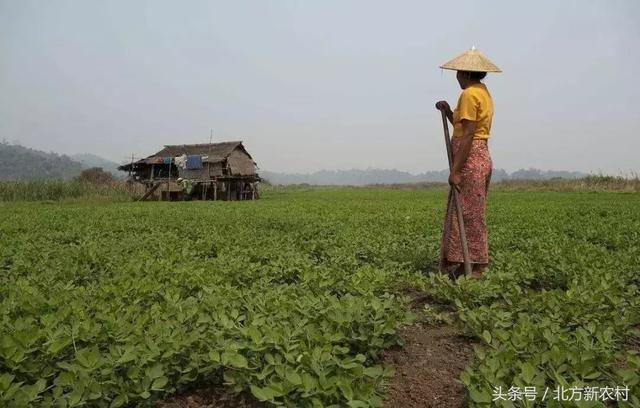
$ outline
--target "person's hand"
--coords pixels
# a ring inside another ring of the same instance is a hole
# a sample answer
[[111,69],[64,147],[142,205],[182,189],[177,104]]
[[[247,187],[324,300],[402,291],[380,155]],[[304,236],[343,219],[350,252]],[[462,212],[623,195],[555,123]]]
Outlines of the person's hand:
[[459,192],[460,192],[460,184],[462,181],[462,177],[460,173],[451,173],[448,180],[449,185],[454,188]]
[[451,110],[450,106],[447,101],[441,100],[443,101],[438,101],[435,106],[437,110],[443,111],[446,113],[450,112]]

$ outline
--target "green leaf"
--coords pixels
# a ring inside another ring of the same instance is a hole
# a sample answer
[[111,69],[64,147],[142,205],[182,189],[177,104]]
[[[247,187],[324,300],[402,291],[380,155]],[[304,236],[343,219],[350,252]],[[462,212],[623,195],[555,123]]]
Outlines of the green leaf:
[[22,386],[21,391],[23,395],[21,397],[24,401],[29,402],[35,401],[40,393],[46,388],[46,380],[40,378],[35,384]]
[[379,366],[374,366],[372,367],[368,367],[364,369],[364,375],[369,376],[367,377],[375,378],[381,376],[383,373],[383,368]]
[[46,383],[47,383],[45,379],[40,379],[34,385],[36,391],[37,389],[37,393],[41,393],[46,387]]
[[109,406],[111,408],[117,408],[121,407],[125,404],[127,403],[127,397],[124,395],[118,395],[117,397],[113,399],[113,400]]
[[127,347],[124,352],[121,356],[116,362],[120,364],[132,361],[136,359],[136,355],[134,347]]
[[317,387],[318,383],[316,378],[311,375],[307,373],[303,372],[301,376],[304,389],[309,392],[313,390]]
[[95,382],[94,382],[88,387],[89,391],[89,394],[87,398],[89,400],[94,400],[98,399],[102,397],[102,389],[100,384]]
[[148,391],[143,391],[145,392],[140,393],[140,397],[144,399],[148,399],[151,395]]
[[460,378],[463,384],[468,387],[471,383],[471,374],[469,373],[470,372],[466,370],[461,374]]
[[69,395],[68,393],[68,400],[67,398],[68,404],[72,407],[78,405],[82,399],[82,397],[84,393],[84,384],[79,383],[81,384],[76,385],[73,390]]
[[277,363],[275,360],[274,356],[270,353],[267,353],[265,356],[265,360],[271,365],[276,365]]
[[153,382],[151,386],[151,389],[157,391],[163,390],[165,385],[168,383],[168,378],[165,376],[161,376],[163,377],[156,378]]
[[57,339],[48,346],[47,351],[52,354],[56,354],[63,349],[68,346],[72,344],[72,339],[69,337],[63,337]]
[[126,374],[129,379],[137,379],[140,375],[140,370],[139,368],[134,366],[131,366],[127,369]]
[[472,389],[469,394],[472,400],[473,401],[477,403],[491,403],[492,399],[491,395],[486,391],[480,391],[476,389]]
[[158,378],[164,375],[164,372],[162,364],[158,363],[157,363],[152,366],[146,369],[146,374],[149,378],[154,379]]
[[286,380],[293,384],[294,385],[301,385],[302,383],[302,379],[301,377],[295,370],[291,369],[287,369],[286,376],[285,375]]
[[537,370],[532,364],[527,362],[521,365],[521,374],[523,381],[524,379],[525,384],[532,384],[534,378],[537,371]]
[[248,368],[248,362],[246,358],[242,355],[238,353],[230,351],[226,351],[222,353],[221,359],[223,364],[228,365],[237,368]]
[[221,359],[220,353],[217,351],[210,351],[208,355],[211,361],[215,362],[220,363]]
[[262,335],[260,331],[257,327],[253,326],[252,326],[248,328],[248,333],[252,340],[255,344],[260,344],[262,341]]
[[583,377],[584,379],[593,380],[600,378],[602,375],[603,374],[598,371],[595,371]]
[[9,388],[9,389],[5,391],[3,396],[2,396],[4,400],[10,400],[21,390],[22,382],[17,382],[19,383],[12,383]]
[[492,339],[492,337],[489,331],[485,330],[484,330],[482,334],[482,338],[484,339],[486,343],[490,344]]
[[341,380],[338,385],[338,386],[347,400],[349,400],[349,401],[353,399],[353,391],[349,383],[345,382],[345,380]]
[[91,348],[86,348],[79,350],[76,354],[76,358],[82,367],[90,369],[97,366],[100,359],[100,353],[96,346]]
[[4,391],[8,390],[15,376],[7,373],[4,373],[0,375],[0,391]]
[[274,390],[269,387],[261,388],[251,384],[250,389],[251,391],[254,396],[261,401],[271,401],[275,398],[276,394]]

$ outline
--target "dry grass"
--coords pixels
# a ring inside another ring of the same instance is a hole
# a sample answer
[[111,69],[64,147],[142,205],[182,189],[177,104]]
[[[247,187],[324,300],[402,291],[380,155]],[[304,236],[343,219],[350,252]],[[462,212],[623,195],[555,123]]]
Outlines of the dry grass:
[[[503,180],[499,182],[492,182],[490,188],[494,191],[530,191],[534,192],[541,191],[576,192],[640,192],[640,177],[634,174],[630,176],[617,176],[591,175],[583,178],[573,179],[523,180]],[[374,184],[362,186],[325,186],[304,184],[290,185],[262,185],[262,191],[273,192],[286,192],[310,190],[337,189],[386,189],[403,190],[448,189],[448,184],[440,182],[418,182],[416,183]]]
[[[0,182],[0,201],[58,201],[70,199],[80,199],[120,201],[127,201],[140,196],[144,193],[144,187],[136,183],[130,184],[120,181],[115,181],[107,183],[89,183],[76,180],[67,181],[55,180],[46,181]],[[491,184],[491,191],[509,191],[530,192],[547,191],[570,192],[640,192],[640,179],[637,174],[631,177],[594,175],[577,179],[523,180],[506,180]],[[323,186],[301,185],[282,186],[278,185],[263,185],[261,189],[264,193],[272,194],[307,191],[346,189],[386,189],[407,190],[446,189],[447,185],[443,183],[423,182],[425,183],[380,184],[356,187],[351,186]]]
[[630,177],[614,176],[592,175],[583,178],[575,179],[526,180],[505,180],[498,183],[494,183],[490,188],[495,191],[560,191],[564,192],[568,191],[577,192],[640,192],[640,178],[636,175]]
[[77,180],[52,180],[50,181],[36,181],[0,182],[0,201],[59,201],[69,199],[105,199],[115,201],[121,201],[130,200],[130,191],[126,183],[118,181],[97,184],[93,183],[84,182]]
[[[619,176],[591,175],[583,178],[571,179],[527,180],[503,180],[499,182],[493,182],[490,187],[492,191],[520,191],[524,192],[529,191],[535,192],[540,191],[575,192],[640,192],[640,177],[636,174],[627,177]],[[447,188],[448,186],[444,183],[430,182],[423,182],[419,183],[389,184],[379,184],[366,186],[365,188],[384,188],[405,190],[434,189]]]

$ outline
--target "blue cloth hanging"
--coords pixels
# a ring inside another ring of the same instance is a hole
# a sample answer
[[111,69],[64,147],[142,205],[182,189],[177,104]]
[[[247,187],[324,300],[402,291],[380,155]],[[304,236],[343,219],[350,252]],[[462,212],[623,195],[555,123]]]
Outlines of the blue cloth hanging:
[[200,169],[203,167],[202,162],[202,157],[199,155],[188,155],[186,161],[186,169],[191,170],[196,169]]

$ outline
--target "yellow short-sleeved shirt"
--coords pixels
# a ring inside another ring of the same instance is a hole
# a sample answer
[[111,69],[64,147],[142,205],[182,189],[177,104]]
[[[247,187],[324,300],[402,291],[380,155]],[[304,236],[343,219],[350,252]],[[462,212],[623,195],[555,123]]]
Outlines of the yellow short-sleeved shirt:
[[469,86],[461,94],[456,108],[453,113],[454,137],[461,137],[463,133],[462,122],[462,118],[476,122],[476,127],[473,139],[489,139],[493,115],[493,104],[492,99],[485,85],[481,83],[477,83]]

